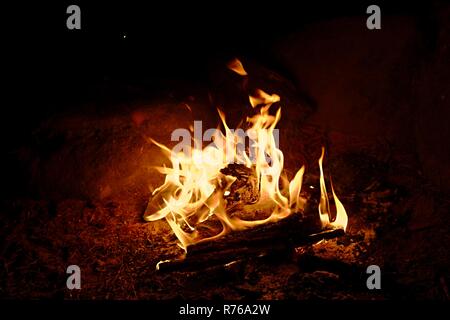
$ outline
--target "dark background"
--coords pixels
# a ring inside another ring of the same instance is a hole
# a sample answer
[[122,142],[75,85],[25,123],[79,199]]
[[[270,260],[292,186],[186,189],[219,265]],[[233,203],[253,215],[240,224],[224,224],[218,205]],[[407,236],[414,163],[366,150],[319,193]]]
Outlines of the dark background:
[[[18,116],[35,119],[64,108],[95,99],[98,94],[97,88],[100,83],[145,85],[151,90],[158,91],[161,84],[168,79],[186,79],[190,81],[204,81],[209,62],[244,55],[261,60],[270,65],[270,58],[263,52],[268,43],[288,34],[296,32],[309,23],[344,16],[360,16],[364,24],[367,16],[366,9],[369,4],[382,4],[382,15],[426,15],[431,6],[429,2],[390,1],[385,3],[362,1],[283,1],[221,1],[207,2],[165,1],[131,2],[63,1],[52,3],[20,3],[4,10],[3,15],[7,22],[6,37],[9,44],[2,49],[7,53],[6,67],[12,71],[7,82],[12,85],[15,97],[6,109],[13,117]],[[78,4],[81,9],[81,30],[67,30],[66,25],[66,7],[71,4]],[[115,91],[110,94],[119,96],[127,94]]]
[[[248,57],[278,71],[289,79],[289,72],[276,66],[267,49],[274,42],[315,22],[349,16],[358,16],[364,26],[367,18],[366,9],[369,4],[379,4],[382,8],[382,17],[403,15],[416,16],[423,21],[424,29],[433,27],[433,23],[427,24],[427,18],[433,6],[432,2],[424,1],[412,3],[408,1],[281,1],[194,1],[157,1],[135,2],[61,1],[50,3],[21,2],[4,6],[2,12],[2,19],[6,26],[3,40],[4,64],[3,81],[6,85],[4,102],[2,106],[3,120],[0,133],[5,166],[10,167],[15,158],[10,158],[10,153],[23,144],[29,144],[37,127],[44,121],[55,115],[72,111],[104,112],[121,102],[139,98],[139,94],[158,96],[164,88],[172,87],[175,82],[208,83],[208,73],[214,63],[222,65],[232,57]],[[66,29],[67,7],[75,3],[81,7],[81,30],[70,30]],[[138,94],[129,87],[139,88]],[[17,181],[15,173],[10,181]]]

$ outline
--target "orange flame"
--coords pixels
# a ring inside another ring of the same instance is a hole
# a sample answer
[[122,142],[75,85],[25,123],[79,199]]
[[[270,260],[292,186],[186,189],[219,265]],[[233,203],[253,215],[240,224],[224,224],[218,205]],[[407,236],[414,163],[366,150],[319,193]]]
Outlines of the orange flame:
[[[255,108],[260,105],[259,113],[247,119],[249,127],[247,133],[252,140],[253,162],[248,151],[239,152],[237,147],[241,137],[227,126],[224,113],[218,110],[225,131],[214,135],[214,143],[202,149],[197,142],[185,152],[173,152],[167,147],[152,140],[170,158],[171,168],[163,167],[157,169],[166,176],[164,183],[153,192],[151,200],[144,216],[145,221],[166,220],[179,240],[179,246],[186,250],[189,245],[218,238],[232,230],[241,230],[285,218],[293,213],[301,214],[307,200],[300,195],[305,167],[301,167],[287,186],[279,189],[284,165],[284,153],[277,147],[274,130],[281,116],[281,107],[276,111],[275,115],[270,115],[269,110],[273,103],[280,101],[280,97],[275,94],[270,95],[261,90],[257,90],[255,96],[250,96],[250,103]],[[227,205],[231,187],[236,181],[236,177],[221,173],[222,169],[232,162],[243,164],[255,174],[255,188],[258,192],[258,198],[255,203],[245,204],[241,211],[250,212],[262,212],[263,216],[256,219],[243,219],[228,210]],[[344,208],[331,187],[337,211],[336,219],[331,223],[329,219],[329,204],[322,167],[324,148],[319,160],[321,197],[319,208],[319,215],[324,228],[346,228],[347,216]],[[213,235],[203,236],[200,231],[205,221],[220,222],[222,228]],[[229,68],[241,75],[248,75],[238,59],[229,64]]]
[[232,61],[227,64],[228,68],[233,71],[242,76],[247,76],[247,73],[244,68],[240,60],[236,59],[233,59]]

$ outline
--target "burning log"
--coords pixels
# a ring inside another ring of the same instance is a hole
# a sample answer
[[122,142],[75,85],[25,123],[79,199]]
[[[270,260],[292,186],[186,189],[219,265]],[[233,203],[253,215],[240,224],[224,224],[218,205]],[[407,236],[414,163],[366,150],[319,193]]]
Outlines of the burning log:
[[192,255],[211,252],[224,251],[230,249],[242,247],[249,248],[259,248],[267,246],[273,246],[280,242],[280,244],[288,245],[291,242],[297,242],[299,238],[303,238],[308,235],[320,232],[321,228],[317,223],[317,218],[304,218],[299,214],[292,214],[291,216],[274,223],[270,223],[251,228],[241,231],[229,233],[216,241],[201,242],[188,246],[187,251],[187,255]]
[[254,168],[249,168],[244,165],[231,163],[226,166],[225,168],[221,169],[221,173],[227,175],[235,177],[236,181],[232,184],[230,188],[229,193],[225,198],[227,202],[227,208],[231,210],[236,207],[240,204],[248,204],[255,203],[259,199],[259,195],[258,184],[256,174]]
[[266,224],[243,231],[234,232],[214,241],[201,242],[188,246],[187,252],[184,256],[174,260],[169,260],[158,263],[157,270],[162,271],[192,271],[220,265],[226,265],[233,262],[243,260],[254,257],[263,257],[282,252],[288,253],[297,247],[312,244],[324,239],[329,239],[341,236],[345,233],[343,229],[330,229],[322,230],[317,223],[317,219],[308,218],[304,218],[299,214],[294,214],[289,217],[275,223]]

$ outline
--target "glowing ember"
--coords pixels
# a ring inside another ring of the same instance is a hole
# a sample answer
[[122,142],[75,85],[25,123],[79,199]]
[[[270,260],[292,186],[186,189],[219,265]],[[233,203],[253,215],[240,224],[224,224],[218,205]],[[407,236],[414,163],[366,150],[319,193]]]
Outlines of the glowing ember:
[[[254,95],[249,97],[252,108],[259,109],[259,113],[247,119],[248,128],[245,133],[251,142],[249,148],[243,148],[242,128],[234,131],[227,126],[224,115],[219,109],[219,114],[226,133],[217,130],[212,136],[213,143],[202,149],[200,141],[194,141],[194,146],[189,146],[179,153],[152,140],[170,158],[172,168],[163,167],[158,169],[165,177],[165,182],[154,191],[144,217],[146,221],[166,220],[179,240],[179,245],[184,249],[195,243],[216,239],[233,230],[241,230],[270,222],[275,222],[292,214],[302,214],[306,201],[301,195],[302,184],[305,167],[301,167],[290,182],[283,176],[284,157],[276,142],[275,127],[281,116],[281,107],[273,115],[269,114],[270,107],[281,99],[277,94],[268,94],[258,89]],[[319,161],[321,197],[319,207],[319,215],[323,228],[341,228],[345,230],[347,223],[347,214],[342,204],[337,197],[331,184],[332,193],[336,208],[336,219],[330,220],[330,207],[322,167],[324,147]],[[230,197],[234,196],[230,190],[238,184],[236,176],[225,173],[224,169],[231,163],[236,163],[246,168],[248,181],[252,182],[251,187],[256,190],[257,198],[241,204],[238,211],[230,208]],[[241,76],[247,75],[240,61],[235,59],[227,66]],[[238,213],[258,213],[257,218],[245,219]]]

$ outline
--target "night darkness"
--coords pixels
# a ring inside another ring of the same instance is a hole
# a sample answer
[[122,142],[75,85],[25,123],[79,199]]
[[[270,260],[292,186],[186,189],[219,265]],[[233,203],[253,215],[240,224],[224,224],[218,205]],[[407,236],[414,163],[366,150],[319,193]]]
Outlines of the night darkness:
[[[220,59],[227,61],[230,57],[245,55],[274,64],[267,49],[270,44],[287,35],[300,31],[308,24],[324,20],[351,16],[360,17],[361,23],[365,23],[367,3],[363,1],[346,1],[341,3],[332,1],[296,2],[291,1],[247,3],[236,1],[221,1],[209,4],[172,1],[151,1],[151,3],[105,3],[79,2],[82,12],[82,29],[75,31],[68,30],[65,23],[67,18],[66,9],[71,3],[21,5],[9,11],[6,18],[11,29],[6,38],[12,42],[6,51],[11,53],[9,65],[17,78],[17,85],[31,90],[39,109],[60,109],[61,105],[82,102],[95,97],[95,86],[107,80],[113,83],[144,85],[151,89],[171,79],[185,79],[191,81],[205,81],[209,64]],[[428,2],[412,3],[397,1],[383,6],[383,15],[415,15],[431,28],[434,21],[427,22],[432,5]],[[38,109],[30,106],[30,111]]]

